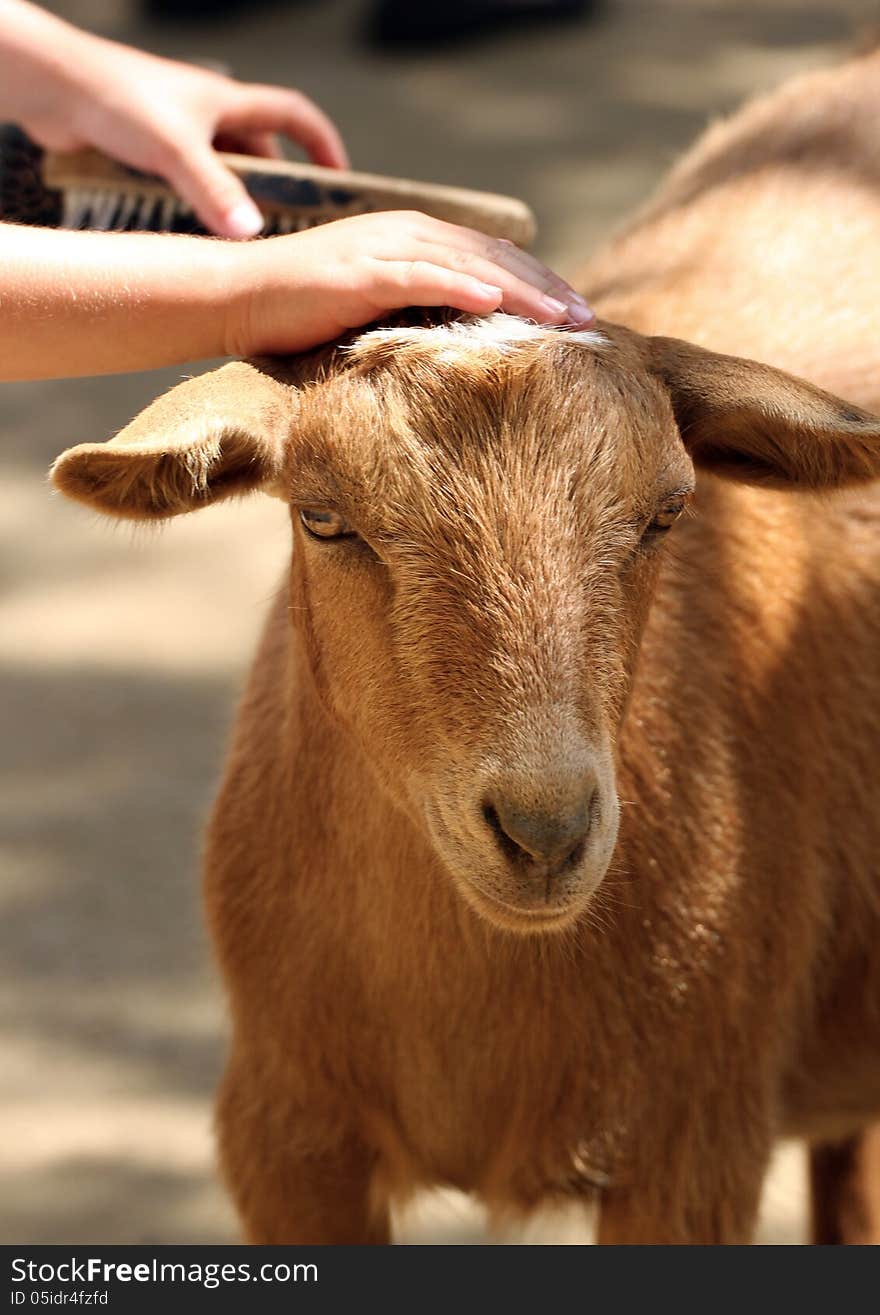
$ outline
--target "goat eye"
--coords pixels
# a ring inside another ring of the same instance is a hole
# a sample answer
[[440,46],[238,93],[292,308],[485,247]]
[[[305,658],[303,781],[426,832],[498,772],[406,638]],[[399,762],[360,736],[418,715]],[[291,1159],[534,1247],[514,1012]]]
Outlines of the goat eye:
[[686,501],[685,496],[677,496],[667,500],[658,510],[646,529],[646,534],[659,534],[669,529],[679,518],[685,509]]
[[307,532],[314,537],[326,540],[344,537],[351,537],[355,533],[350,524],[337,512],[326,509],[319,509],[307,508],[300,511],[301,522]]

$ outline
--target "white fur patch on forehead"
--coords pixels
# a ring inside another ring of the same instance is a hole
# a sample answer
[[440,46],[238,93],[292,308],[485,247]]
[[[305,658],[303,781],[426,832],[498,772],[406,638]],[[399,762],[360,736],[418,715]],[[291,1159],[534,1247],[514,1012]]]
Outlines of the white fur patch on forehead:
[[360,335],[348,349],[354,358],[371,356],[378,350],[382,353],[398,350],[428,356],[436,362],[454,364],[465,360],[474,361],[486,356],[508,355],[528,344],[556,339],[596,350],[607,344],[605,336],[597,330],[575,330],[545,326],[505,313],[497,312],[485,317],[471,316],[445,324],[427,327],[405,326],[374,329]]

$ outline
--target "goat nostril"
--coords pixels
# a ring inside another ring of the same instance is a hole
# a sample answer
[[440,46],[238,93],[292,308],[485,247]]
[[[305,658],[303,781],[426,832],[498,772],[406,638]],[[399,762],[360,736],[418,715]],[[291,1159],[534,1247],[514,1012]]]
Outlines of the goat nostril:
[[506,833],[501,823],[497,810],[490,802],[483,806],[482,813],[485,821],[494,834],[496,839],[504,851],[511,856],[516,856],[508,851],[512,850],[519,854],[520,848]]
[[545,866],[551,863],[557,872],[575,866],[583,855],[587,838],[597,818],[599,805],[598,789],[594,789],[587,803],[568,814],[550,814],[521,811],[503,801],[487,801],[482,808],[483,817],[502,851],[511,861]]

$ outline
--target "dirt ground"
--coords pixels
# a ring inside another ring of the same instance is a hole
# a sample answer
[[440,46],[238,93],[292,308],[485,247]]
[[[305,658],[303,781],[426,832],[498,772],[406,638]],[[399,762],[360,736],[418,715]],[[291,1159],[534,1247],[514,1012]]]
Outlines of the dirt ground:
[[[6,386],[0,392],[0,1143],[0,1241],[7,1243],[169,1243],[235,1241],[235,1225],[213,1171],[209,1107],[223,1052],[223,1006],[200,921],[197,863],[199,829],[214,785],[238,687],[286,551],[285,512],[267,499],[224,506],[149,534],[110,527],[49,493],[44,474],[53,456],[73,442],[106,438],[183,371],[109,379]],[[51,6],[83,24],[166,53],[225,59],[241,77],[298,84],[336,116],[360,167],[517,193],[534,205],[541,223],[540,253],[566,270],[578,264],[601,235],[636,202],[708,119],[795,72],[836,58],[878,14],[870,0],[815,4],[765,0],[608,0],[600,19],[498,39],[452,54],[396,59],[364,53],[356,36],[365,1],[331,0],[249,7],[249,18],[210,25],[153,25],[138,20],[136,6],[105,0],[73,0]],[[789,1243],[803,1236],[802,1161],[797,1148],[784,1150],[768,1188],[761,1239]],[[409,1241],[480,1241],[485,1236],[479,1211],[445,1194],[427,1200],[402,1231]],[[583,1224],[558,1220],[530,1226],[525,1241],[580,1240]]]

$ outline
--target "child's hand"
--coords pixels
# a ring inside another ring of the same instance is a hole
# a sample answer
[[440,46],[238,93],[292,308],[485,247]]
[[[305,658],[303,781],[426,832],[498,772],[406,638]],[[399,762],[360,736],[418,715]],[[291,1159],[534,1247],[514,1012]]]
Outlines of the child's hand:
[[0,224],[0,379],[30,379],[119,372],[230,355],[290,354],[307,350],[391,311],[411,305],[450,306],[482,315],[500,307],[543,323],[588,325],[593,313],[560,277],[511,244],[416,213],[385,212],[346,219],[286,237],[239,243],[165,234],[73,232]]
[[280,154],[274,134],[281,133],[303,146],[316,164],[346,168],[346,152],[334,124],[304,95],[278,87],[245,84],[213,72],[159,58],[86,34],[29,5],[13,3],[6,14],[7,31],[0,34],[0,83],[0,101],[9,102],[8,113],[43,147],[65,151],[91,146],[129,165],[164,177],[214,234],[238,238],[254,236],[263,222],[240,181],[223,166],[213,147],[273,158]]
[[340,220],[288,237],[273,238],[228,250],[234,265],[225,347],[228,356],[294,353],[308,349],[392,311],[409,306],[448,306],[482,315],[500,308],[543,323],[589,325],[595,318],[582,298],[546,267],[513,244],[414,212],[384,212]]

